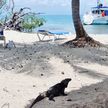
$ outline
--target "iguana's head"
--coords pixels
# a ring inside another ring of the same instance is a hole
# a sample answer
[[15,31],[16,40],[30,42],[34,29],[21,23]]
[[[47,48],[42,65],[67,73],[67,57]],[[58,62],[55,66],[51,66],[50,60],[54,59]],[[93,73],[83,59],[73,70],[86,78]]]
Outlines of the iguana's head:
[[62,79],[61,84],[63,84],[65,88],[69,85],[68,84],[71,80],[71,78],[67,78],[63,80]]

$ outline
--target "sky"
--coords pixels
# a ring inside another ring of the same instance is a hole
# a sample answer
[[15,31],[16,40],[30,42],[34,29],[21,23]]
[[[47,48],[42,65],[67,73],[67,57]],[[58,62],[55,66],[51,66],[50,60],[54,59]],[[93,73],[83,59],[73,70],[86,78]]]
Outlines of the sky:
[[[57,15],[55,14],[60,15],[60,14],[64,15],[68,15],[71,14],[71,0],[14,0],[15,2],[15,7],[18,8],[25,7],[29,7],[35,12],[41,12],[47,14],[52,14]],[[80,0],[81,7],[80,5],[81,10],[81,14],[82,14],[84,13],[90,9],[90,7],[95,6],[96,6],[97,0]],[[108,0],[101,0],[101,1],[104,5],[105,1],[108,1]]]

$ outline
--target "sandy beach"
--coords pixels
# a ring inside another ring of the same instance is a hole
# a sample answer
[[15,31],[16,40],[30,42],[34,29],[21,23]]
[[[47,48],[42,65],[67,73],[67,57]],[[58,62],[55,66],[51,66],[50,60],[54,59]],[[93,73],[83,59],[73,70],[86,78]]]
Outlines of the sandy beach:
[[108,108],[108,71],[107,73],[108,67],[108,36],[103,34],[88,34],[96,40],[101,42],[107,47],[95,48],[67,48],[60,45],[65,42],[74,38],[76,34],[72,34],[61,36],[54,42],[52,42],[53,37],[50,38],[46,37],[44,42],[40,42],[36,33],[22,33],[15,31],[10,30],[6,30],[5,33],[7,44],[10,39],[16,44],[16,48],[9,49],[5,49],[2,47],[0,47],[0,108],[29,108],[31,103],[38,95],[40,93],[46,90],[50,87],[57,83],[66,78],[72,78],[72,81],[70,82],[66,91],[68,94],[67,96],[63,96],[55,97],[55,102],[50,101],[46,98],[36,104],[33,108]]

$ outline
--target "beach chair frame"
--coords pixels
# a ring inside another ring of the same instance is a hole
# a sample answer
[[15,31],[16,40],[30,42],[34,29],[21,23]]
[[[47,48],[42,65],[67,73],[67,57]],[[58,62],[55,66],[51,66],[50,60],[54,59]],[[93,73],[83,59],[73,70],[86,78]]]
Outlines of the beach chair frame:
[[[52,35],[53,37],[52,41],[56,41],[54,40],[58,37],[57,36],[53,34],[48,31],[44,30],[39,30],[37,33],[37,34],[39,41],[43,41],[46,36],[50,37],[49,38],[50,40]],[[42,39],[39,34],[43,35]]]

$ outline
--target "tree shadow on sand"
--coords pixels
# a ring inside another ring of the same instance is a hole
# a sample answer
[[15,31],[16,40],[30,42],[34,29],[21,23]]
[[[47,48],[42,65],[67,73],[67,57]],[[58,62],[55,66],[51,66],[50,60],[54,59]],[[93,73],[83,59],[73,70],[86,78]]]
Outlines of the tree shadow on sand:
[[[34,106],[33,108],[108,108],[108,79],[103,80],[105,81],[95,84],[91,84],[93,85],[83,87],[78,90],[74,90],[68,93],[68,95],[63,97],[64,96],[57,97],[55,98],[55,102],[51,102],[46,100],[45,98],[44,101],[41,101],[35,105]],[[29,108],[30,104],[29,104],[25,106],[25,108]]]
[[96,71],[92,70],[92,68],[90,69],[86,69],[86,66],[85,68],[78,66],[73,65],[73,67],[76,73],[77,73],[84,76],[90,77],[94,79],[104,79],[108,78],[108,75],[102,74],[103,73],[99,73]]
[[[63,96],[55,97],[55,102],[50,101],[46,99],[44,99],[36,104],[35,104],[33,108],[108,108],[108,103],[107,105],[108,99],[108,75],[101,74],[96,72],[97,71],[89,70],[85,69],[87,68],[83,68],[79,66],[75,66],[73,67],[77,70],[75,72],[80,74],[84,76],[84,75],[88,77],[90,77],[94,79],[100,79],[102,80],[103,78],[103,81],[99,83],[90,85],[91,86],[83,86],[78,90],[74,90],[70,92],[69,92],[67,96]],[[33,99],[28,102],[30,103],[26,105],[25,108],[29,108],[32,103],[34,99]],[[103,107],[104,106],[106,107]]]
[[31,45],[27,44],[22,44],[16,43],[16,45],[17,47],[10,50],[8,49],[0,49],[0,63],[1,67],[7,70],[12,71],[14,70],[16,73],[25,73],[29,75],[32,75],[37,76],[41,74],[41,73],[37,73],[35,72],[39,70],[43,73],[42,74],[47,74],[48,69],[51,69],[51,67],[49,63],[48,64],[49,56],[48,58],[47,53],[43,54],[50,45],[49,44],[47,48],[47,43],[41,42],[37,42]]

